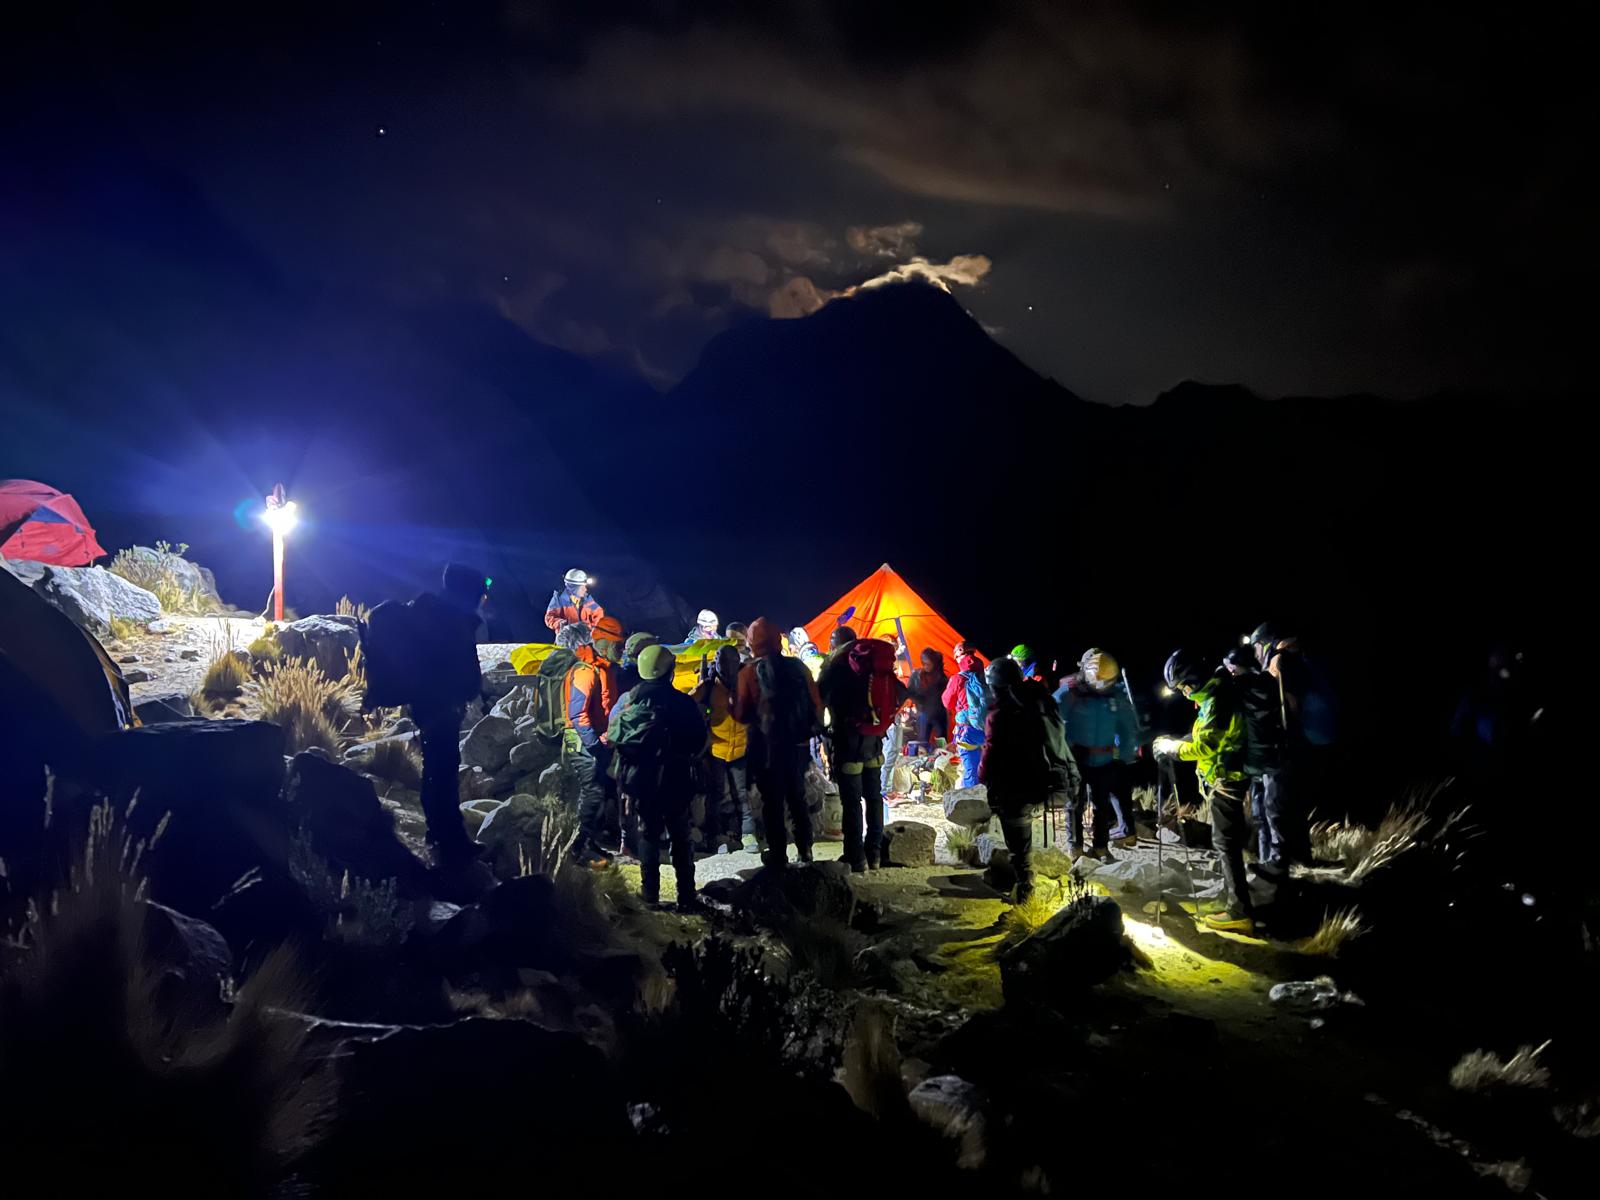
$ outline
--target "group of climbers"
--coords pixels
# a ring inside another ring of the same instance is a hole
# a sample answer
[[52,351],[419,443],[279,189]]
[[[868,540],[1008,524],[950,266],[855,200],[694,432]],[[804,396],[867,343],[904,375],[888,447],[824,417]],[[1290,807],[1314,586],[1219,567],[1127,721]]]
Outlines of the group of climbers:
[[[721,853],[742,849],[748,830],[764,837],[763,860],[774,867],[787,862],[790,830],[801,862],[812,859],[814,836],[805,779],[821,743],[841,797],[845,860],[857,872],[880,866],[888,759],[913,740],[928,752],[954,743],[963,788],[984,783],[1017,871],[1019,900],[1031,892],[1032,822],[1045,804],[1065,809],[1069,853],[1109,859],[1111,847],[1137,844],[1133,786],[1145,736],[1127,681],[1110,653],[1091,647],[1052,694],[1027,644],[990,663],[967,642],[955,646],[956,674],[946,675],[943,654],[928,648],[903,683],[904,644],[887,638],[859,638],[847,624],[835,628],[825,658],[798,626],[786,636],[767,618],[719,629],[717,614],[703,609],[685,644],[722,640],[702,653],[695,686],[675,687],[677,656],[652,633],[626,633],[593,595],[586,571],[567,572],[545,612],[563,660],[559,713],[562,747],[578,798],[579,831],[572,852],[579,861],[603,865],[617,848],[638,852],[647,900],[659,897],[660,842],[669,841],[683,905],[694,905],[692,829]],[[1198,709],[1188,736],[1155,738],[1156,762],[1191,761],[1211,809],[1213,841],[1222,863],[1226,908],[1206,919],[1215,928],[1250,933],[1256,924],[1243,852],[1252,837],[1257,873],[1276,881],[1309,857],[1308,819],[1319,774],[1317,760],[1334,735],[1331,693],[1295,637],[1263,624],[1215,669],[1180,649],[1166,660],[1165,683]],[[405,686],[424,752],[422,803],[439,860],[456,865],[474,863],[476,849],[463,830],[456,793],[459,727],[467,704],[482,690],[473,645],[489,582],[480,572],[452,563],[440,595],[425,594],[403,609],[420,653]],[[761,813],[750,813],[751,785],[761,794]],[[383,663],[383,645],[369,647],[374,667]]]
[[1215,669],[1180,648],[1169,657],[1164,672],[1167,686],[1196,704],[1197,714],[1187,738],[1157,737],[1152,748],[1158,760],[1192,761],[1211,806],[1213,844],[1221,862],[1227,907],[1204,918],[1212,928],[1252,934],[1258,922],[1243,855],[1254,833],[1257,874],[1280,884],[1294,865],[1310,862],[1309,818],[1315,804],[1315,791],[1325,774],[1319,761],[1335,738],[1335,712],[1332,692],[1318,667],[1302,653],[1298,638],[1265,623],[1246,638],[1239,654],[1231,652]]

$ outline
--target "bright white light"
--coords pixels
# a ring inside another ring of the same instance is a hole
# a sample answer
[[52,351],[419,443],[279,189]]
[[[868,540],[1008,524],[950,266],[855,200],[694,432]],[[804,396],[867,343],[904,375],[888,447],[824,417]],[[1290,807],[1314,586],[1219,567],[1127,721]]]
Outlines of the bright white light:
[[297,525],[296,504],[292,501],[288,501],[280,506],[266,508],[261,517],[275,535],[281,537],[286,535]]
[[1164,699],[1170,698],[1175,694],[1173,688],[1166,686],[1160,687],[1160,696]]
[[1241,638],[1241,646],[1249,646],[1251,643],[1251,639],[1249,635],[1243,635]]
[[598,583],[596,578],[590,575],[586,580],[586,585],[592,588]]

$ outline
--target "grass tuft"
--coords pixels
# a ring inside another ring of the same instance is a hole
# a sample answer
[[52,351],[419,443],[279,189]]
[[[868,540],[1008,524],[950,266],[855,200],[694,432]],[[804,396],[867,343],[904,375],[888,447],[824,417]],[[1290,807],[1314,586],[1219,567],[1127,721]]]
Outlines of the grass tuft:
[[279,725],[284,729],[287,750],[294,753],[320,747],[335,755],[339,753],[342,736],[355,717],[359,706],[359,696],[350,685],[348,679],[330,680],[316,664],[293,659],[265,665],[259,676],[244,685],[246,710],[251,717]]
[[951,858],[958,863],[966,863],[975,845],[975,835],[969,827],[958,825],[950,825],[946,833],[946,849]]
[[157,541],[153,556],[127,549],[118,552],[109,567],[111,572],[154,594],[165,613],[192,615],[207,615],[221,611],[221,605],[213,598],[186,584],[178,568],[188,548],[187,544],[173,545],[164,541]]
[[393,782],[413,791],[420,790],[423,765],[422,756],[414,740],[386,740],[378,743],[374,748],[372,760],[366,769],[368,773]]
[[1327,914],[1315,932],[1294,944],[1294,951],[1304,955],[1326,957],[1336,957],[1346,943],[1368,931],[1358,911],[1354,907]]
[[1521,1046],[1509,1060],[1502,1061],[1496,1054],[1479,1049],[1464,1055],[1451,1071],[1449,1077],[1451,1087],[1459,1091],[1482,1091],[1499,1087],[1547,1088],[1550,1081],[1550,1071],[1538,1063],[1537,1058],[1550,1043],[1548,1041],[1537,1047]]

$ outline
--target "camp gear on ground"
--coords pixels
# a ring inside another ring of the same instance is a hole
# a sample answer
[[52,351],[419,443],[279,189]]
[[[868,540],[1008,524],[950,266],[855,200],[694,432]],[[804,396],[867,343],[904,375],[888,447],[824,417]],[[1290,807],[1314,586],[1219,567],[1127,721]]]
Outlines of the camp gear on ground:
[[66,566],[85,566],[106,555],[80,506],[72,496],[40,482],[20,479],[0,480],[0,557]]

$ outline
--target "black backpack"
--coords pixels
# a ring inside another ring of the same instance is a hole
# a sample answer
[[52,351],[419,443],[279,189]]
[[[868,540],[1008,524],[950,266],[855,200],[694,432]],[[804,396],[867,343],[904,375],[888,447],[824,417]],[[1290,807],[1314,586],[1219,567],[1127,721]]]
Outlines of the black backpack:
[[363,703],[364,708],[397,707],[411,703],[419,697],[422,687],[418,653],[422,638],[415,609],[409,604],[389,599],[377,605],[359,627],[360,646],[366,681]]
[[1240,766],[1246,776],[1258,777],[1275,773],[1284,765],[1287,743],[1283,720],[1282,700],[1276,678],[1264,672],[1235,677],[1231,682],[1234,702],[1242,712],[1246,733],[1246,741]]
[[808,742],[820,729],[807,676],[809,672],[797,659],[762,657],[756,661],[755,668],[760,688],[760,699],[756,727],[766,747],[793,746]]

